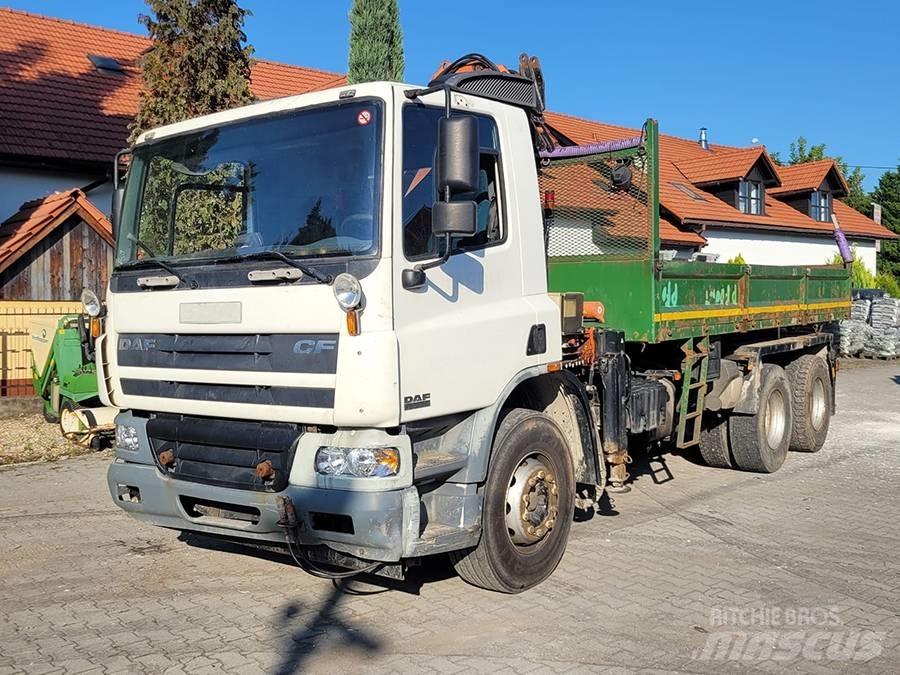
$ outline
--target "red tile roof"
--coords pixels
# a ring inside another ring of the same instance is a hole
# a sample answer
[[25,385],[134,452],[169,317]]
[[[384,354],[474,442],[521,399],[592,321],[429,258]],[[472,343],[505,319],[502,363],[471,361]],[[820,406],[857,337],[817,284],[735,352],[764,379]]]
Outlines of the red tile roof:
[[0,225],[0,274],[26,253],[53,230],[72,216],[77,215],[112,246],[113,240],[112,228],[109,221],[90,201],[81,190],[76,189],[69,191],[56,193],[47,197],[22,204],[20,210]]
[[745,177],[761,158],[766,162],[772,172],[776,173],[773,163],[763,147],[758,146],[748,148],[730,149],[718,148],[705,151],[703,156],[699,156],[687,159],[681,159],[675,162],[678,169],[693,183],[698,185],[739,180]]
[[773,194],[787,194],[818,189],[830,172],[834,172],[834,175],[838,181],[845,195],[850,191],[845,180],[833,159],[825,159],[817,161],[788,166],[779,167],[778,171],[782,180],[782,186],[772,189]]
[[[0,8],[0,155],[73,161],[110,162],[114,154],[125,145],[128,134],[127,126],[137,110],[141,79],[136,59],[151,45],[147,37],[4,8]],[[255,60],[252,69],[251,89],[260,98],[267,99],[337,86],[347,81],[341,74],[259,60]],[[112,57],[124,67],[123,73],[99,71],[88,59],[89,54]]]
[[[150,44],[146,37],[8,9],[0,8],[0,155],[61,160],[107,162],[126,143],[127,125],[137,110],[141,81],[136,59]],[[781,189],[767,189],[766,216],[744,214],[698,187],[697,183],[738,177],[741,169],[766,156],[764,148],[737,148],[712,144],[705,151],[693,140],[661,135],[660,196],[664,217],[659,225],[662,241],[702,246],[705,240],[690,228],[697,225],[725,225],[824,232],[831,229],[769,196],[792,183],[794,169],[799,177],[806,167],[773,167],[784,183]],[[260,60],[254,62],[251,87],[257,96],[264,99],[339,86],[347,80],[340,74]],[[614,140],[638,134],[632,129],[548,112],[548,122],[577,142]],[[836,202],[835,210],[849,235],[894,239],[893,233],[862,215],[855,216]],[[99,72],[88,59],[89,54],[113,57],[123,65],[124,73]],[[697,201],[674,185],[681,182],[703,199]]]
[[[706,167],[718,166],[723,174],[721,180],[731,178],[736,166],[751,167],[761,156],[770,161],[764,148],[739,148],[710,144],[710,150],[705,150],[694,140],[660,134],[660,202],[663,215],[670,214],[679,227],[660,219],[660,233],[662,241],[680,243],[673,231],[685,233],[691,227],[704,226],[713,227],[730,226],[827,234],[833,230],[831,224],[818,222],[775,198],[773,189],[766,188],[765,215],[745,214],[698,186],[693,180],[710,181],[711,170]],[[578,143],[614,140],[639,135],[636,129],[597,122],[567,115],[547,112],[546,117],[551,125]],[[898,238],[891,231],[835,199],[835,211],[843,228],[848,235],[883,239]],[[696,200],[675,185],[680,184],[701,198]],[[782,176],[785,168],[771,165],[777,176]]]

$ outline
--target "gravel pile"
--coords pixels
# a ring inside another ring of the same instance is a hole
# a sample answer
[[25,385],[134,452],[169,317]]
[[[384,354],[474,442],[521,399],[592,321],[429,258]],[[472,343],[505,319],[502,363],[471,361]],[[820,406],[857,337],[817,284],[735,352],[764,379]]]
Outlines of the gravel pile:
[[0,419],[0,465],[38,461],[50,461],[92,452],[89,448],[85,448],[70,442],[62,436],[58,425],[46,422],[40,413],[25,413]]

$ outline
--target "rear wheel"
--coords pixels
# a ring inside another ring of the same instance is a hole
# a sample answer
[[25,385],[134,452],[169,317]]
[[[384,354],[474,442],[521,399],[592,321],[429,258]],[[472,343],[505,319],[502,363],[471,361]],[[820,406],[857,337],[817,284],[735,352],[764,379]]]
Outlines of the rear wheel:
[[705,426],[701,432],[699,450],[704,461],[708,466],[722,468],[735,468],[729,441],[728,419],[725,415],[709,413]]
[[557,566],[565,550],[574,512],[575,486],[573,464],[565,438],[556,423],[544,413],[515,408],[502,422],[495,439],[484,492],[481,539],[476,547],[451,553],[451,559],[458,574],[467,582],[486,589],[507,593],[518,593],[536,585],[548,577]]
[[807,452],[818,452],[825,442],[830,424],[832,395],[832,385],[826,361],[819,356],[808,354],[800,357],[787,366],[786,372],[791,385],[793,421],[790,445],[791,450]]
[[761,380],[757,413],[753,415],[731,415],[729,422],[729,435],[735,464],[742,470],[766,473],[771,473],[779,469],[784,462],[790,444],[792,421],[791,393],[789,383],[784,371],[781,367],[771,364],[763,364],[760,376]]

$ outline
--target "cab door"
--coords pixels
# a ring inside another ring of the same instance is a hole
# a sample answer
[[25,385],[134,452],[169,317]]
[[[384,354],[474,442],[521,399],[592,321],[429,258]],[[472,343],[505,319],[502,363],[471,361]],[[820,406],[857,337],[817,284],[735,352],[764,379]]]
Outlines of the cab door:
[[[503,139],[502,106],[478,99],[467,99],[454,94],[455,114],[474,114],[479,122],[480,176],[477,194],[463,196],[477,203],[478,222],[475,236],[452,239],[450,259],[444,265],[428,270],[425,287],[410,289],[402,287],[402,270],[441,256],[443,243],[431,234],[431,207],[436,198],[433,167],[439,118],[444,114],[443,107],[405,101],[399,113],[398,146],[401,150],[395,214],[394,243],[394,299],[395,329],[399,344],[401,420],[408,421],[481,408],[493,403],[513,376],[527,366],[547,359],[547,351],[528,355],[529,336],[540,317],[534,301],[525,288],[520,234],[508,218],[511,210],[507,195],[515,194],[515,176],[507,167],[512,163]],[[541,258],[538,288],[546,302],[546,276]],[[535,221],[528,226],[540,228],[539,205],[535,203]]]

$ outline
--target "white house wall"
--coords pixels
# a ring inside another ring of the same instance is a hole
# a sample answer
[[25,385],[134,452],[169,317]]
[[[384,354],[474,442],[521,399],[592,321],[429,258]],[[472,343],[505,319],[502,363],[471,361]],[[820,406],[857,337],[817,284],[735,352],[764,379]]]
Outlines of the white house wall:
[[[96,180],[96,176],[81,174],[26,169],[20,168],[0,167],[0,222],[17,212],[23,203],[47,196],[55,192],[84,187]],[[112,184],[108,182],[91,191],[88,196],[94,205],[108,216],[111,208]]]
[[[709,243],[702,249],[704,253],[715,253],[720,255],[718,262],[724,262],[740,254],[748,264],[795,265],[805,265],[822,264],[829,262],[838,250],[832,236],[816,236],[775,233],[763,230],[742,231],[710,228],[703,233]],[[869,270],[876,273],[876,246],[874,240],[855,240],[847,237],[851,244],[856,247],[857,253]]]

